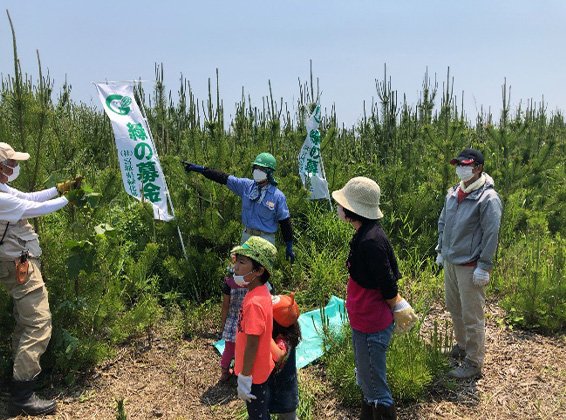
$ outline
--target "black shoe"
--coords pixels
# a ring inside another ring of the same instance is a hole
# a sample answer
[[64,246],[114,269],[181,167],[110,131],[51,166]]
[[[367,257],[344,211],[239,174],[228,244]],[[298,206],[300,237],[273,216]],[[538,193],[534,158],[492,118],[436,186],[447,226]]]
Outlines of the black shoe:
[[366,403],[364,399],[362,397],[360,420],[373,420],[373,406]]
[[396,410],[395,403],[390,406],[386,406],[381,404],[377,404],[373,409],[373,420],[397,420]]
[[50,414],[56,411],[56,400],[45,400],[38,397],[34,392],[35,386],[35,381],[13,381],[12,383],[12,388],[11,390],[12,398],[9,405],[9,409],[10,415],[15,416],[22,414],[33,416]]

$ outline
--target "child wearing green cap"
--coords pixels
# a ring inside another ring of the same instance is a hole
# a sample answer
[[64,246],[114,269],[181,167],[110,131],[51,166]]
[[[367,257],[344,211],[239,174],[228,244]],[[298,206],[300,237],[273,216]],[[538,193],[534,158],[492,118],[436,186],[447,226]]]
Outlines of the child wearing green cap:
[[272,299],[266,284],[273,270],[273,264],[277,251],[274,245],[260,237],[252,236],[243,244],[234,248],[231,254],[235,254],[234,273],[234,280],[238,285],[246,287],[248,291],[242,303],[237,329],[234,372],[238,377],[238,397],[246,402],[249,419],[269,419],[269,402],[268,379],[274,367],[274,363],[271,352],[271,345],[273,326]]

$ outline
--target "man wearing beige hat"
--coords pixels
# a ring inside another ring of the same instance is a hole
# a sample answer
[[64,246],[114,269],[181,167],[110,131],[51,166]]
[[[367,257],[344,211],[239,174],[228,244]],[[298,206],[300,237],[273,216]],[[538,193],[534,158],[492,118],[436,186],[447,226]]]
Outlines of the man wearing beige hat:
[[350,243],[350,252],[346,263],[349,274],[347,288],[346,307],[351,326],[357,384],[361,387],[363,396],[360,416],[362,420],[378,419],[389,420],[396,419],[396,410],[391,391],[387,383],[386,366],[386,354],[393,331],[402,332],[409,330],[418,319],[412,307],[399,295],[397,282],[401,277],[393,248],[379,223],[383,216],[380,207],[380,186],[374,181],[365,177],[356,177],[349,180],[343,188],[332,193],[332,197],[338,204],[338,215],[340,219],[350,224],[356,231]]
[[56,408],[56,401],[40,399],[34,392],[35,383],[40,372],[40,357],[45,352],[51,336],[51,316],[48,299],[48,294],[40,270],[41,249],[38,240],[38,236],[27,219],[51,213],[67,205],[68,201],[62,194],[80,186],[80,178],[61,183],[52,188],[32,193],[24,193],[8,185],[16,179],[20,172],[20,162],[28,160],[29,154],[15,151],[9,144],[0,142],[0,281],[14,300],[13,311],[16,324],[12,339],[12,347],[14,360],[11,392],[10,415],[40,415],[54,412]]

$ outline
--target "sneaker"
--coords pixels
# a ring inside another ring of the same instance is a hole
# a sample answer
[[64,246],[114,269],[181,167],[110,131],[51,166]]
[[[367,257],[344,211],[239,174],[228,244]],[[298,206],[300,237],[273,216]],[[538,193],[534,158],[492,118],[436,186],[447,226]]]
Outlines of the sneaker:
[[458,360],[461,360],[465,358],[466,354],[465,350],[458,345],[459,344],[455,344],[452,348],[449,354],[451,358]]
[[471,379],[481,377],[481,368],[477,364],[473,362],[468,359],[465,359],[462,364],[458,367],[449,371],[448,376],[458,379]]

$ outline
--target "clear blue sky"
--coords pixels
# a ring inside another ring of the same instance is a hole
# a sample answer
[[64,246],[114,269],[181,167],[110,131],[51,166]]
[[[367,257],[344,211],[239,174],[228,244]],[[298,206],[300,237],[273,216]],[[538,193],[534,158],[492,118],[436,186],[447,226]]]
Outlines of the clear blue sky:
[[166,87],[177,92],[180,73],[189,79],[198,98],[205,98],[208,78],[214,78],[216,67],[220,72],[221,95],[229,119],[244,86],[255,105],[261,106],[261,97],[267,95],[269,78],[276,98],[282,97],[291,105],[299,94],[297,79],[308,79],[310,58],[323,91],[322,106],[329,107],[335,102],[339,121],[352,125],[362,114],[362,102],[376,96],[375,79],[382,77],[385,62],[395,90],[406,94],[410,103],[416,103],[426,68],[443,83],[448,65],[455,80],[455,93],[465,92],[465,107],[471,119],[481,104],[498,114],[501,107],[501,86],[505,77],[512,88],[512,105],[528,99],[540,100],[543,95],[550,111],[566,109],[565,71],[566,67],[566,2],[562,0],[489,0],[461,1],[419,0],[385,1],[374,0],[344,1],[291,0],[278,2],[266,0],[135,1],[3,0],[0,21],[0,72],[13,74],[11,36],[5,9],[9,10],[16,29],[19,53],[23,71],[37,75],[36,50],[40,52],[42,63],[60,88],[66,75],[73,88],[72,99],[98,105],[95,89],[89,82],[96,80],[144,79],[150,81],[146,89],[153,88],[155,62],[164,62]]

